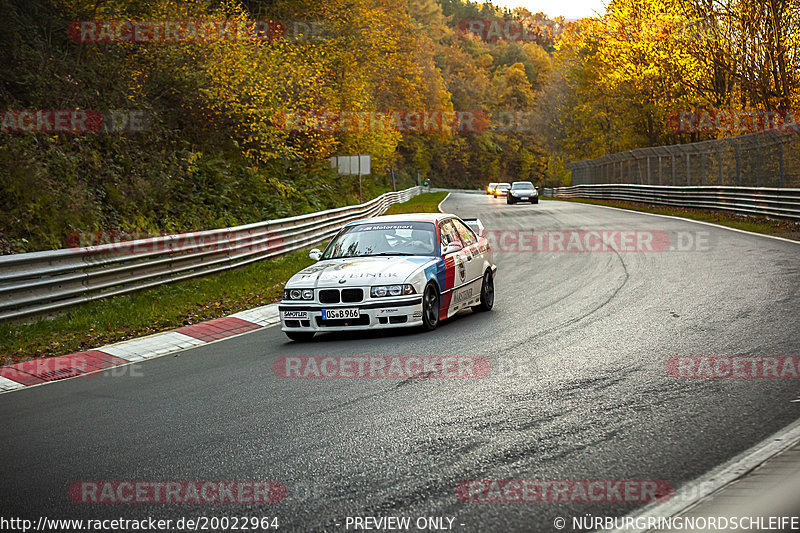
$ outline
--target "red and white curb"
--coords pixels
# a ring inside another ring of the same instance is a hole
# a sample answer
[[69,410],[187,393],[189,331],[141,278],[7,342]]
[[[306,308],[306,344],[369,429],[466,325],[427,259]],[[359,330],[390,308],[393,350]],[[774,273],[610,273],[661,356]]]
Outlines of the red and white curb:
[[105,346],[96,349],[55,357],[25,361],[12,365],[0,367],[0,393],[16,390],[21,388],[79,376],[118,366],[154,358],[278,324],[280,320],[277,303],[248,310],[224,317],[152,335]]

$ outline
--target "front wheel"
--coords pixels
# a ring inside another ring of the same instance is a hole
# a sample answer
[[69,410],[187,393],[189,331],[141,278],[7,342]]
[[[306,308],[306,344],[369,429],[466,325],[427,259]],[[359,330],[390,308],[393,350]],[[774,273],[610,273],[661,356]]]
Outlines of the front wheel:
[[315,334],[314,332],[304,332],[290,331],[285,333],[288,338],[294,341],[299,342],[306,342],[311,341]]
[[429,283],[425,288],[423,295],[422,308],[422,318],[423,322],[422,329],[426,331],[431,331],[437,327],[439,320],[439,293],[436,287],[433,283]]
[[507,197],[507,204],[512,205],[515,203],[514,200],[511,199],[511,197]]
[[471,308],[475,312],[480,312],[489,311],[493,308],[494,298],[494,293],[493,276],[491,270],[487,270],[484,275],[481,290],[480,304]]
[[536,199],[535,197],[532,201],[533,204],[538,204],[538,196]]

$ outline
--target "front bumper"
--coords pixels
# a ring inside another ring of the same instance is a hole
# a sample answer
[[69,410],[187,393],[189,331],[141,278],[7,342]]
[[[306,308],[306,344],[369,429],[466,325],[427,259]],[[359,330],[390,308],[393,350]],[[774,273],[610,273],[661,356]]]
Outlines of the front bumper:
[[514,195],[509,195],[509,197],[514,199],[514,201],[521,202],[533,202],[538,200],[538,194],[533,194],[535,195],[530,195],[526,198],[523,199],[523,197]]
[[[340,331],[349,331],[418,326],[422,324],[422,298],[419,294],[412,297],[407,297],[383,300],[371,300],[363,302],[346,304],[324,304],[309,302],[282,301],[279,305],[282,331],[313,332]],[[345,309],[359,309],[359,318],[322,320],[322,310]]]

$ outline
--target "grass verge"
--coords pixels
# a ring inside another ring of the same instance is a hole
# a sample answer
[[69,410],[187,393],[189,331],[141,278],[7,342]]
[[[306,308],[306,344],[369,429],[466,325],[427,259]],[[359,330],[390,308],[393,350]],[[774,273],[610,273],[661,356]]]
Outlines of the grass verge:
[[447,192],[437,192],[435,193],[423,193],[413,198],[406,202],[395,204],[389,207],[386,214],[397,214],[421,212],[438,212],[438,205],[446,196]]
[[[59,316],[26,324],[0,323],[0,364],[10,364],[24,359],[56,356],[100,347],[104,345],[159,332],[224,316],[279,300],[285,283],[294,273],[312,263],[303,249],[274,260],[258,262],[242,268],[213,275],[162,286],[135,293],[80,305]],[[391,206],[388,213],[434,212],[446,193],[425,193],[404,203]]]
[[789,220],[754,217],[710,210],[669,206],[665,206],[636,202],[586,199],[578,198],[556,198],[542,197],[543,199],[582,203],[620,208],[649,213],[682,217],[721,225],[752,232],[782,237],[794,240],[800,240],[800,223]]

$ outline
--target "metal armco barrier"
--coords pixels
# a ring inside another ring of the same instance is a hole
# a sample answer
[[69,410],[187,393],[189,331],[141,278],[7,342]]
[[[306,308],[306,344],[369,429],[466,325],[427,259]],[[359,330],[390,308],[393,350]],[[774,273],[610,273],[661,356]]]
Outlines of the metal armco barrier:
[[723,186],[656,186],[625,184],[599,184],[597,185],[579,185],[544,190],[544,195],[559,198],[581,198],[632,201],[653,204],[729,211],[744,215],[755,215],[786,218],[800,220],[800,188],[766,188]]
[[420,193],[420,187],[413,187],[403,191],[387,193],[363,204],[235,227],[195,232],[116,243],[39,252],[0,256],[0,320],[28,317],[60,310],[74,305],[177,281],[232,269],[254,262],[276,257],[329,239],[347,222],[381,214],[392,204],[406,201]]

